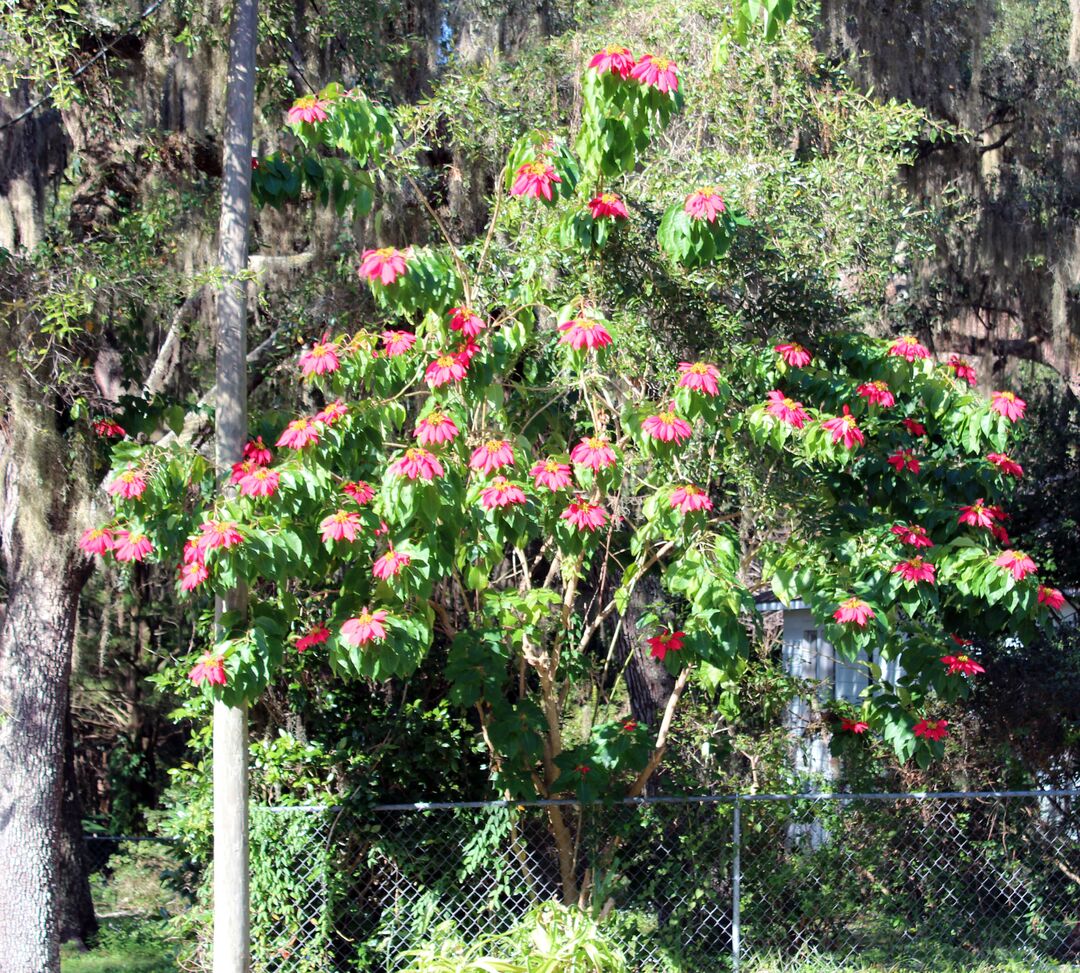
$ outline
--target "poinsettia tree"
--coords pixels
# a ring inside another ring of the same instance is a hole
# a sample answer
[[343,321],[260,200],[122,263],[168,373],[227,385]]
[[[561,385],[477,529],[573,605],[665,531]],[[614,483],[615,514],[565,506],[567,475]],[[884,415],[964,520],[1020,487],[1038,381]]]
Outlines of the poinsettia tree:
[[[530,132],[511,151],[483,237],[434,245],[371,248],[356,265],[380,312],[370,323],[313,337],[295,362],[299,417],[268,416],[227,483],[216,482],[208,458],[177,445],[117,444],[111,491],[117,498],[116,519],[85,536],[85,549],[123,561],[175,562],[179,588],[197,598],[247,585],[249,612],[220,620],[223,635],[192,662],[191,681],[231,701],[256,698],[290,652],[327,662],[343,678],[387,679],[412,673],[436,642],[444,645],[452,700],[473,712],[490,752],[493,785],[512,797],[639,795],[663,758],[673,715],[689,679],[713,688],[739,679],[758,623],[754,595],[768,585],[784,600],[804,598],[839,652],[852,661],[867,653],[901,663],[892,683],[873,662],[867,699],[840,732],[880,734],[903,759],[939,754],[948,728],[935,718],[934,703],[964,695],[980,666],[956,643],[1006,629],[1023,639],[1061,601],[1026,555],[1008,543],[1005,503],[1022,468],[1011,453],[1025,405],[1012,391],[979,392],[964,362],[937,363],[919,340],[834,333],[806,348],[787,332],[764,342],[734,334],[706,360],[686,360],[665,371],[638,354],[649,309],[626,298],[625,274],[658,275],[696,295],[708,289],[700,270],[723,258],[749,220],[724,196],[719,177],[669,193],[662,211],[633,195],[635,168],[685,105],[676,61],[614,44],[587,62],[578,130]],[[332,86],[289,112],[294,148],[258,162],[255,192],[267,204],[314,194],[367,211],[379,176],[392,179],[397,149],[388,114],[361,95]],[[658,576],[666,598],[636,618],[640,636],[676,679],[657,726],[636,725],[596,690],[611,678],[624,613],[638,583]],[[549,808],[567,900],[577,898],[573,842],[561,807]],[[636,220],[657,240],[647,265],[610,259],[626,227]]]

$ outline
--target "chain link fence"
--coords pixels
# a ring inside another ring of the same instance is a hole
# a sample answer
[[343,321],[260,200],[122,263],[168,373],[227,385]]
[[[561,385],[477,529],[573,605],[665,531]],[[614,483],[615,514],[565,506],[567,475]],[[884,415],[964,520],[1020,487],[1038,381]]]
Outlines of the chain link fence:
[[[360,811],[340,808],[256,808],[252,814],[254,953],[258,973],[394,972],[404,967],[403,951],[448,937],[470,940],[506,931],[536,902],[573,897],[602,915],[634,973],[693,973],[716,970],[768,973],[869,969],[973,969],[978,962],[1034,972],[1080,962],[1080,790],[997,793],[715,796],[582,805],[571,802],[393,805]],[[566,828],[561,850],[552,825],[556,814]]]

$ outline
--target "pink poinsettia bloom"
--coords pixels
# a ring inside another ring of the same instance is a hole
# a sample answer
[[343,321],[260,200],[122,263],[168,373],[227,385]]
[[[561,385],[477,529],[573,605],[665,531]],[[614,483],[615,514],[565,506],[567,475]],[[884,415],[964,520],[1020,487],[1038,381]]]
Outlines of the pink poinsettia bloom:
[[469,465],[471,470],[487,475],[505,466],[513,466],[514,458],[512,446],[509,440],[502,439],[500,440],[490,440],[475,449],[471,455]]
[[934,546],[925,528],[919,525],[911,525],[895,524],[890,531],[904,544],[917,548],[928,548]]
[[207,580],[210,575],[209,568],[201,561],[189,561],[180,565],[180,586],[183,591],[190,592]]
[[451,441],[459,434],[460,430],[452,419],[445,413],[439,410],[434,410],[417,423],[414,433],[416,439],[421,446],[440,445]]
[[348,407],[342,399],[338,399],[326,406],[314,416],[314,421],[318,423],[322,423],[328,426],[332,425],[348,414]]
[[671,494],[671,507],[685,514],[699,510],[712,511],[713,505],[705,490],[692,484],[686,484],[677,487]]
[[946,667],[946,675],[956,675],[973,676],[977,674],[985,673],[986,669],[968,655],[964,654],[942,656],[940,660]]
[[207,652],[193,668],[189,674],[189,678],[196,686],[205,682],[211,685],[226,685],[227,679],[223,657]]
[[868,722],[841,718],[841,731],[851,732],[860,735],[869,730]]
[[858,427],[856,419],[850,412],[849,407],[845,404],[841,415],[822,422],[822,426],[831,434],[833,443],[842,442],[845,448],[851,449],[855,446],[864,444],[865,436]]
[[340,361],[336,346],[331,343],[320,342],[315,344],[312,348],[303,352],[300,356],[299,360],[302,376],[306,378],[331,373],[339,369]]
[[588,207],[594,220],[606,218],[624,219],[629,217],[629,213],[625,204],[619,196],[613,193],[605,192],[595,196],[588,202]]
[[462,306],[450,308],[450,329],[456,331],[460,331],[466,339],[475,339],[486,327],[486,322],[470,308]]
[[243,449],[243,460],[248,461],[256,466],[269,465],[273,459],[273,455],[270,449],[266,447],[261,436],[255,439],[246,443]]
[[114,537],[113,552],[117,560],[123,562],[142,562],[153,550],[153,545],[145,534],[137,532],[130,532],[126,530],[117,531]]
[[390,286],[400,277],[407,273],[407,264],[406,259],[409,253],[392,247],[364,250],[358,270],[359,275],[373,282],[377,280],[384,286]]
[[103,418],[99,418],[94,421],[92,425],[94,432],[99,436],[105,438],[123,438],[126,434],[124,428],[111,419]]
[[230,479],[230,484],[237,484],[246,476],[260,465],[250,460],[244,460],[233,464]]
[[436,388],[448,383],[461,381],[467,373],[467,362],[463,362],[457,354],[443,354],[432,361],[426,368],[425,379],[432,387]]
[[113,533],[107,528],[90,528],[83,533],[78,543],[81,550],[91,555],[103,555],[113,548]]
[[299,418],[290,422],[277,441],[276,446],[297,449],[302,449],[309,445],[319,443],[320,435],[318,424],[313,419]]
[[481,350],[479,345],[471,339],[467,339],[459,348],[455,353],[456,356],[461,363],[467,367],[471,361]]
[[865,627],[870,619],[874,618],[875,614],[868,603],[855,597],[851,597],[841,602],[833,616],[836,621],[842,623],[852,623],[861,628]]
[[595,471],[606,469],[616,464],[617,456],[609,441],[601,437],[588,437],[583,439],[571,450],[570,457],[573,463],[589,467]]
[[416,340],[416,335],[411,332],[399,330],[391,330],[382,332],[381,337],[383,342],[385,354],[389,357],[396,357],[409,351],[413,346]]
[[585,349],[590,350],[595,350],[611,344],[613,340],[603,323],[598,320],[587,317],[576,317],[558,326],[558,330],[563,333],[559,340],[560,344],[565,344],[578,351]]
[[960,647],[967,647],[974,644],[972,639],[963,638],[952,632],[949,637]]
[[189,538],[185,543],[182,554],[182,563],[200,562],[205,563],[205,550],[201,543],[201,537]]
[[387,580],[398,575],[402,569],[411,563],[411,557],[406,554],[399,553],[391,546],[383,555],[374,562],[372,572],[375,577],[383,580]]
[[892,343],[888,352],[889,356],[904,357],[908,362],[913,362],[918,359],[925,359],[930,357],[930,350],[918,341],[914,336],[907,335],[899,338]]
[[921,556],[917,556],[901,562],[893,567],[892,571],[902,576],[906,581],[914,583],[925,582],[935,584],[935,567],[932,563],[925,561]]
[[810,352],[803,346],[797,343],[785,343],[774,346],[774,350],[779,353],[784,361],[789,367],[796,368],[800,368],[804,367],[810,363],[812,359]]
[[279,473],[266,467],[256,467],[241,478],[238,483],[239,493],[244,496],[261,497],[271,497],[279,487]]
[[444,472],[443,466],[433,454],[422,448],[409,448],[391,467],[391,471],[400,476],[404,476],[411,480],[419,479],[425,481],[430,481],[436,477],[442,476]]
[[624,79],[628,78],[635,65],[635,60],[629,49],[620,45],[609,45],[594,55],[587,66],[600,74],[613,73]]
[[219,548],[228,549],[243,543],[243,536],[234,521],[210,520],[200,525],[201,536],[196,544],[204,551]]
[[915,724],[913,732],[916,737],[922,737],[932,741],[939,741],[948,735],[947,728],[948,724],[948,720],[929,721],[924,719]]
[[947,364],[947,367],[952,370],[957,378],[965,380],[971,387],[977,385],[977,376],[975,370],[968,361],[953,354]]
[[497,508],[524,504],[527,498],[521,487],[513,483],[504,476],[498,476],[492,481],[491,485],[482,491],[480,499],[483,507],[489,511]]
[[572,483],[572,471],[570,466],[550,458],[545,460],[538,460],[530,470],[530,474],[534,479],[534,484],[538,487],[542,486],[552,491],[558,491],[564,489]]
[[1022,419],[1025,413],[1026,402],[1018,397],[1013,393],[1008,391],[994,392],[990,408],[1012,422]]
[[338,510],[333,514],[326,517],[320,522],[321,535],[324,542],[355,541],[361,528],[360,514],[355,511]]
[[140,498],[147,488],[146,479],[140,471],[133,468],[129,468],[112,480],[106,489],[108,493],[126,500]]
[[623,723],[622,727],[623,731],[628,733],[633,732],[637,729],[638,725],[635,720],[628,720]]
[[342,491],[360,505],[366,505],[374,496],[374,490],[367,482],[362,481],[347,482],[342,485]]
[[996,524],[990,527],[991,535],[1001,544],[1006,547],[1011,543],[1006,529],[998,524]]
[[662,442],[681,444],[692,436],[692,426],[670,408],[655,415],[648,416],[642,423],[642,429],[644,433]]
[[988,462],[997,467],[1003,474],[1018,478],[1022,478],[1024,473],[1023,467],[1010,458],[1006,453],[989,453],[986,458]]
[[703,362],[680,362],[678,367],[681,374],[677,384],[681,387],[700,392],[710,397],[718,395],[719,391],[718,380],[720,373],[716,366]]
[[1011,574],[1016,581],[1021,581],[1027,576],[1036,572],[1037,567],[1034,561],[1024,552],[1015,550],[1006,550],[994,560],[994,564],[1004,569]]
[[349,619],[341,627],[341,639],[348,644],[361,646],[373,641],[377,642],[385,639],[387,630],[388,611],[384,610],[369,611],[365,609],[359,615]]
[[678,651],[684,648],[683,640],[686,632],[680,631],[670,632],[664,628],[659,635],[651,637],[646,640],[650,647],[650,655],[663,662],[668,651]]
[[550,202],[553,197],[552,188],[553,184],[562,182],[561,178],[555,171],[554,167],[545,160],[541,159],[521,165],[515,173],[515,178],[510,190],[511,195],[545,199]]
[[328,100],[320,99],[316,96],[311,95],[298,98],[287,112],[287,119],[290,124],[297,124],[303,122],[314,124],[324,121],[329,117],[326,110],[331,104]]
[[892,466],[897,473],[901,473],[906,469],[917,475],[920,471],[920,463],[911,449],[899,449],[889,456],[887,459],[888,464]]
[[918,436],[926,436],[926,429],[924,425],[913,419],[909,418],[902,419],[902,424],[911,435]]
[[711,186],[701,188],[689,194],[684,201],[684,212],[694,219],[703,219],[709,222],[714,222],[719,214],[724,212],[726,208],[724,201],[718,189]]
[[895,398],[887,383],[879,380],[858,385],[857,394],[865,398],[870,404],[877,405],[883,408],[889,408],[895,404]]
[[302,653],[308,649],[318,645],[323,644],[329,640],[330,632],[328,628],[324,625],[315,625],[304,635],[297,640],[296,647],[298,652]]
[[1065,605],[1065,598],[1060,590],[1046,586],[1040,585],[1038,588],[1038,603],[1043,604],[1054,610],[1059,610]]
[[781,421],[797,429],[802,429],[810,417],[802,407],[802,403],[785,396],[783,392],[774,389],[768,395],[767,413],[775,417]]
[[560,516],[579,530],[591,532],[603,526],[607,520],[607,515],[601,506],[593,503],[583,496],[577,495]]
[[961,507],[958,522],[962,524],[988,529],[994,527],[994,514],[990,506],[985,504],[983,498],[978,498],[973,504]]
[[630,77],[646,86],[656,87],[662,94],[672,93],[678,91],[677,63],[673,60],[647,53],[635,64],[630,73]]

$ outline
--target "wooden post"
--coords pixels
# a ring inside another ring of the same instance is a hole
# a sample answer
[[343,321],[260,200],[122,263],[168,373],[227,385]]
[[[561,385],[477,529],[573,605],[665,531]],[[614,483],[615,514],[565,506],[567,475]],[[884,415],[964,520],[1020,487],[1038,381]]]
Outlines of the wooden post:
[[[247,269],[251,197],[251,170],[257,31],[257,0],[234,0],[231,26],[224,134],[222,199],[219,232],[219,258],[224,280],[217,294],[216,393],[216,466],[222,475],[240,458],[247,433],[247,388],[246,281],[239,276]],[[250,961],[247,710],[244,706],[233,707],[219,701],[214,705],[213,724],[214,859],[213,864],[214,903],[213,973],[249,973]],[[218,602],[217,612],[244,610],[247,593],[240,587]]]

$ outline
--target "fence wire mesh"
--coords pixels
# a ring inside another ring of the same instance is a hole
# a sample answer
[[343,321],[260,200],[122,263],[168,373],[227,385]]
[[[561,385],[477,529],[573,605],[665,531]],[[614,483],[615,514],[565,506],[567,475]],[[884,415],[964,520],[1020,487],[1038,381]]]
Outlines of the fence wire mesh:
[[455,938],[472,941],[507,931],[536,903],[573,898],[605,917],[605,928],[623,950],[630,973],[691,973],[727,969],[745,973],[816,973],[877,968],[922,970],[991,968],[1059,970],[1080,961],[1080,791],[933,795],[787,795],[721,796],[615,804],[502,804],[387,806],[375,808],[254,808],[251,820],[253,955],[256,973],[396,973],[408,964],[402,954],[426,942]]

